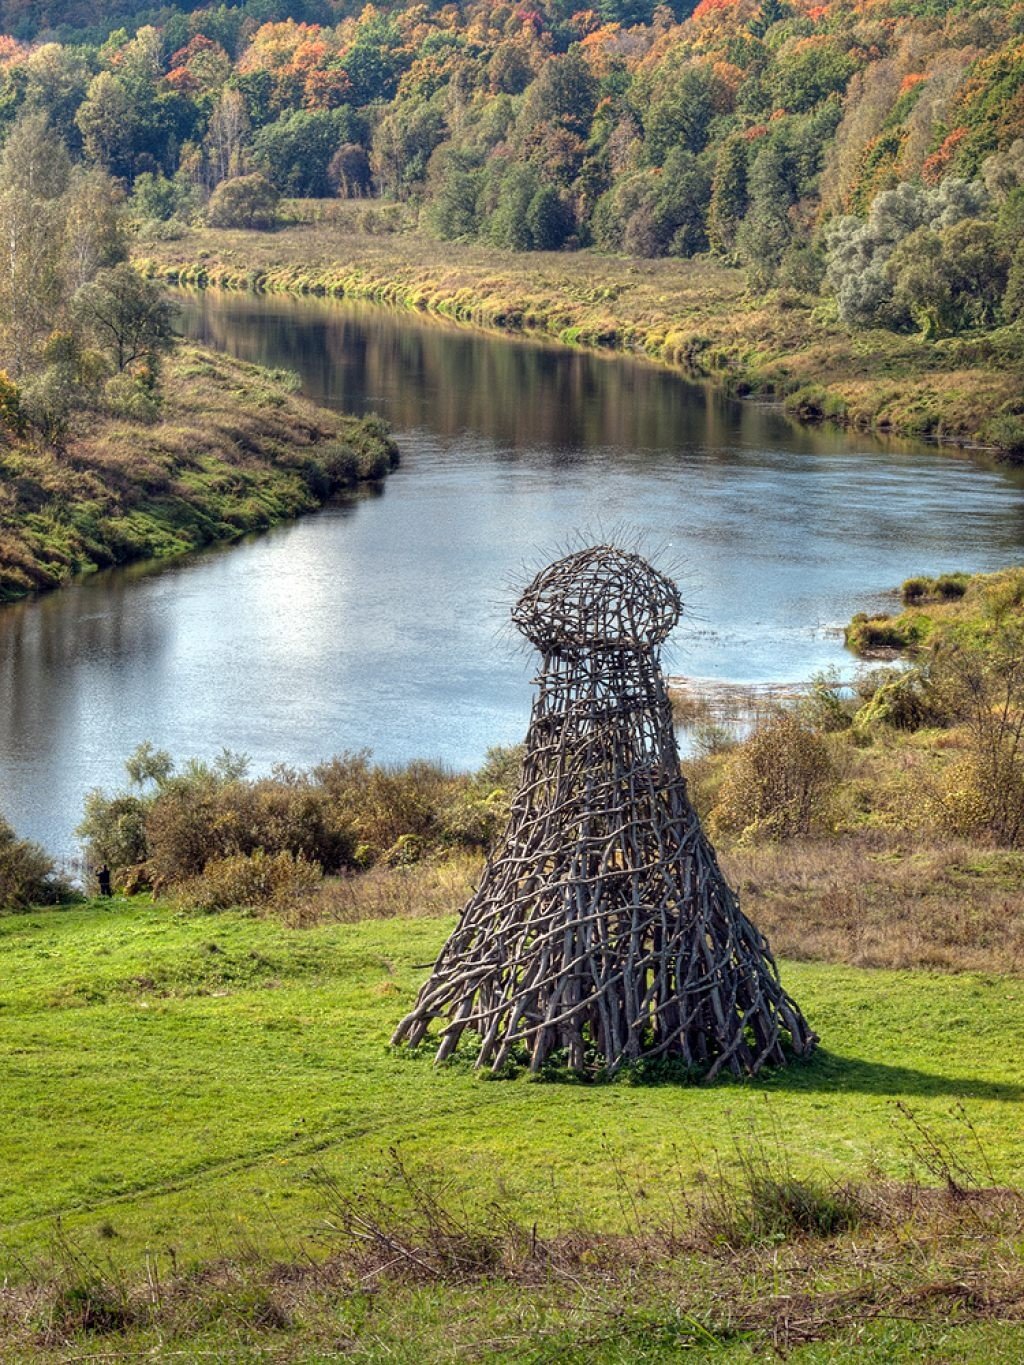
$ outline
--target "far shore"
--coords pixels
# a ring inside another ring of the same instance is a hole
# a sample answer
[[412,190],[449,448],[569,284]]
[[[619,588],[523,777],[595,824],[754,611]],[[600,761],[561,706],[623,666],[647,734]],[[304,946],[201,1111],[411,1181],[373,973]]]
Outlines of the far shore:
[[195,228],[167,241],[139,241],[134,256],[143,273],[173,284],[366,299],[500,331],[544,335],[570,345],[635,354],[678,367],[690,376],[712,381],[734,396],[781,400],[792,417],[963,448],[1000,450],[985,432],[993,413],[1020,394],[1021,367],[979,364],[977,336],[932,341],[882,330],[854,331],[825,316],[820,302],[787,289],[752,297],[741,272],[705,258],[647,260],[599,255],[593,252],[514,253],[476,244],[440,242],[410,230],[375,236],[361,230],[355,205],[331,204],[329,216],[267,232]]

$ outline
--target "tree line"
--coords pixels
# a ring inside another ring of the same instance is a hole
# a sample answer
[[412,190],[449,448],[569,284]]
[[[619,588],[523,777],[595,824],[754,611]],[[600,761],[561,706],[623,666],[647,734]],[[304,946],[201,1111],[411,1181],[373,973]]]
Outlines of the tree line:
[[673,8],[640,0],[603,0],[587,11],[557,0],[513,6],[496,0],[359,10],[315,0],[282,6],[249,0],[245,4],[148,13],[133,7],[128,26],[106,31],[86,4],[73,42],[39,41],[45,6],[5,15],[13,33],[32,31],[36,39],[0,38],[0,130],[42,117],[76,166],[118,181],[137,225],[160,234],[202,217],[215,226],[272,227],[280,197],[382,197],[415,205],[423,227],[441,239],[478,239],[518,251],[592,247],[646,257],[709,254],[744,267],[757,290],[779,284],[832,297],[849,324],[918,327],[930,336],[1018,320],[1024,307],[1024,43],[1024,4],[887,0],[867,8],[845,0],[706,0]]

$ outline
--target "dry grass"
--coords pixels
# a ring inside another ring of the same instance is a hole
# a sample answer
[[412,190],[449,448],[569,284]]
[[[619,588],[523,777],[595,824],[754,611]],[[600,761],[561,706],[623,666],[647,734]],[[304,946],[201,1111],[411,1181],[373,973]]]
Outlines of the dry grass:
[[313,924],[337,922],[342,923],[399,918],[436,918],[451,914],[468,899],[482,864],[480,856],[460,853],[441,861],[427,861],[405,867],[375,867],[366,871],[326,880],[315,896],[288,914],[287,921],[294,927],[306,927]]
[[[85,1250],[58,1232],[50,1258],[17,1286],[0,1290],[3,1360],[123,1359],[215,1350],[217,1359],[295,1361],[356,1353],[361,1359],[589,1361],[677,1360],[677,1351],[741,1346],[743,1358],[783,1355],[817,1341],[837,1360],[848,1343],[870,1348],[873,1323],[888,1332],[875,1359],[890,1359],[891,1326],[908,1346],[959,1327],[987,1339],[1024,1329],[1024,1265],[1018,1251],[1024,1231],[1024,1197],[1012,1190],[874,1183],[843,1187],[853,1213],[835,1234],[795,1217],[777,1221],[778,1209],[830,1210],[838,1192],[818,1182],[793,1183],[780,1156],[735,1178],[708,1174],[715,1193],[680,1210],[679,1218],[658,1226],[635,1219],[625,1187],[621,1230],[617,1235],[588,1232],[575,1210],[565,1210],[565,1231],[547,1237],[520,1221],[500,1197],[484,1207],[463,1198],[456,1176],[409,1171],[397,1156],[388,1172],[349,1195],[321,1176],[323,1216],[317,1238],[286,1262],[271,1260],[254,1245],[188,1272],[154,1249],[143,1277],[122,1274],[112,1256]],[[720,1211],[742,1220],[757,1212],[774,1214],[762,1234],[736,1242],[720,1233]]]
[[872,967],[1024,972],[1024,855],[955,842],[900,840],[869,834],[731,850],[722,859],[728,877],[739,890],[744,909],[770,939],[774,951],[781,957]]
[[[844,964],[859,967],[1024,973],[1024,854],[939,838],[930,844],[869,832],[730,849],[721,853],[722,868],[739,893],[744,910],[766,934],[777,957]],[[429,918],[454,914],[468,898],[482,864],[478,856],[461,855],[451,860],[396,868],[383,867],[326,882],[317,896],[288,913],[294,928],[335,921],[347,923],[370,919]]]
[[1011,336],[979,361],[967,342],[929,343],[884,331],[854,332],[825,316],[819,301],[782,289],[767,296],[747,294],[743,273],[708,260],[643,260],[602,256],[593,252],[516,254],[475,244],[440,243],[412,230],[375,234],[359,229],[368,208],[364,205],[327,215],[271,233],[196,229],[171,242],[140,243],[137,264],[155,277],[184,283],[370,298],[493,328],[540,330],[570,343],[639,352],[711,377],[735,392],[793,395],[793,411],[803,416],[957,442],[987,442],[985,428],[994,413],[1017,398],[1020,385],[1019,347]]
[[[765,932],[777,957],[875,968],[1024,973],[1024,853],[938,837],[928,841],[876,829],[829,837],[726,848],[719,854],[726,876],[739,891],[744,912]],[[464,854],[397,868],[379,866],[362,873],[327,880],[315,896],[287,912],[286,921],[296,928],[331,922],[443,917],[455,914],[470,895],[483,863],[478,855]]]

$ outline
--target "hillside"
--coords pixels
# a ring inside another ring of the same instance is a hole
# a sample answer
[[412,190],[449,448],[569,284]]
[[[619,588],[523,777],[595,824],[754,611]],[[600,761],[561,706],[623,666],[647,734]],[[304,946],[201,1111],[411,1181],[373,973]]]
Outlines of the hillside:
[[165,365],[163,404],[157,419],[149,423],[100,412],[83,417],[68,444],[60,450],[28,440],[0,450],[0,480],[6,492],[0,508],[0,603],[60,585],[76,574],[146,558],[173,555],[269,526],[317,507],[329,497],[364,480],[383,478],[398,457],[384,424],[372,418],[356,419],[318,408],[295,395],[294,377],[180,345]]

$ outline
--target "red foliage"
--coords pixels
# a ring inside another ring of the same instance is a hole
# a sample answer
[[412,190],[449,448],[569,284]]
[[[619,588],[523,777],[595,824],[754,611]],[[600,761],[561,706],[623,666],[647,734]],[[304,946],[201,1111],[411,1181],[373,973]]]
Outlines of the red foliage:
[[936,185],[942,180],[952,161],[959,145],[968,135],[969,130],[965,127],[959,127],[947,136],[938,150],[926,159],[922,165],[921,176],[925,184]]
[[191,93],[198,89],[198,83],[187,67],[176,67],[169,72],[165,78],[166,83],[174,90],[183,94]]
[[540,32],[544,27],[544,19],[542,14],[538,10],[524,7],[516,12],[516,16],[524,27],[532,27],[535,31]]
[[202,52],[215,50],[223,52],[219,44],[202,34],[198,34],[192,38],[188,44],[174,53],[170,58],[169,65],[171,69],[187,67],[193,58]]
[[898,92],[900,96],[904,95],[921,83],[928,79],[927,73],[918,72],[909,74],[903,79]]
[[726,11],[736,7],[737,0],[701,0],[693,12],[692,18],[699,19],[713,13]]
[[21,61],[28,55],[28,49],[14,38],[5,34],[0,34],[0,66],[6,67]]

